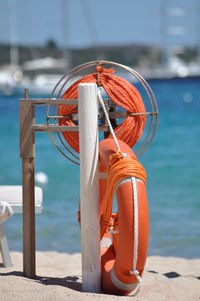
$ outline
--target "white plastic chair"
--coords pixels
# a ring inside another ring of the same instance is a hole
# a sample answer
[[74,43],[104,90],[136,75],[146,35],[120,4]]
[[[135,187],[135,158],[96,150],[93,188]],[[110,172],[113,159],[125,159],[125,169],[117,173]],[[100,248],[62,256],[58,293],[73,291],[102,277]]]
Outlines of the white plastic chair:
[[[22,205],[23,207],[22,200],[22,186],[0,186],[0,249],[2,257],[4,267],[8,267],[12,266],[12,263],[8,246],[7,238],[4,229],[4,222],[11,216],[15,213],[21,213],[23,212]],[[43,209],[42,205],[43,197],[43,193],[41,188],[39,187],[35,187],[35,213],[42,213]]]

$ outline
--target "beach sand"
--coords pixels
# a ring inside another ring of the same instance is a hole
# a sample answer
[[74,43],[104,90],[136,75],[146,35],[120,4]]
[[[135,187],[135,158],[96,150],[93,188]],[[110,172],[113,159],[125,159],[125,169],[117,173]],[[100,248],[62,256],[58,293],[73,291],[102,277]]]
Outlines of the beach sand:
[[200,300],[200,259],[188,259],[168,257],[160,257],[154,256],[148,257],[143,278],[141,290],[136,297],[123,297],[103,294],[85,293],[81,293],[81,255],[77,254],[71,255],[63,253],[49,252],[37,252],[36,258],[37,262],[36,272],[37,276],[35,280],[30,279],[23,277],[22,268],[22,253],[14,252],[10,252],[14,266],[10,268],[5,268],[0,264],[0,301],[54,301],[65,300],[69,301],[100,300],[132,300],[132,299],[141,301],[146,300],[162,300],[193,301]]

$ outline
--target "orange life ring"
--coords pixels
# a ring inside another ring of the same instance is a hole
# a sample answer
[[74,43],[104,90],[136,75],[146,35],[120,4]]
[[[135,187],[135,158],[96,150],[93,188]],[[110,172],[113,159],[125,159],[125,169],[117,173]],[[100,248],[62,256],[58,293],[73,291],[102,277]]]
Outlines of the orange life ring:
[[[148,208],[146,191],[144,182],[140,179],[134,177],[135,181],[135,188],[133,188],[133,177],[128,177],[121,180],[118,184],[116,190],[116,194],[118,209],[117,217],[115,216],[113,225],[114,229],[118,228],[118,231],[113,231],[113,242],[111,246],[106,248],[105,247],[101,248],[102,288],[104,292],[114,294],[127,295],[136,289],[142,275],[147,255],[149,230]],[[100,216],[102,216],[104,208],[107,186],[107,182],[106,173],[108,169],[110,156],[116,152],[116,146],[113,139],[106,139],[100,142],[99,168],[100,174]],[[118,140],[120,146],[121,152],[134,159],[137,160],[133,152],[129,146],[122,141]],[[136,189],[135,193],[137,194],[137,208],[134,207],[134,190]],[[137,247],[134,245],[137,238]],[[137,224],[137,228],[135,233],[136,222]],[[103,235],[108,237],[108,233]]]
[[[147,255],[149,230],[147,198],[145,186],[146,180],[146,174],[142,165],[138,162],[136,157],[131,149],[140,138],[144,129],[146,120],[145,109],[140,93],[132,84],[125,80],[114,75],[113,70],[97,66],[96,71],[83,77],[69,87],[62,97],[62,99],[73,98],[78,98],[78,85],[83,82],[96,83],[101,85],[105,90],[111,100],[122,107],[128,112],[128,116],[115,130],[113,137],[117,138],[119,145],[118,151],[116,153],[116,140],[109,138],[100,142],[99,164],[100,178],[99,184],[100,196],[100,217],[101,233],[100,238],[113,236],[112,244],[108,247],[101,247],[102,285],[103,291],[107,293],[126,295],[130,294],[132,291],[137,292],[140,284]],[[59,125],[75,126],[70,114],[77,113],[77,106],[73,105],[61,105],[60,103],[58,113],[63,118],[59,119]],[[72,148],[79,153],[79,146],[78,133],[74,132],[64,132],[63,137]],[[115,190],[117,199],[118,213],[113,216],[112,211],[113,194]],[[139,112],[145,113],[141,115],[130,115]],[[80,213],[78,217],[80,223]],[[109,229],[113,229],[110,234]]]

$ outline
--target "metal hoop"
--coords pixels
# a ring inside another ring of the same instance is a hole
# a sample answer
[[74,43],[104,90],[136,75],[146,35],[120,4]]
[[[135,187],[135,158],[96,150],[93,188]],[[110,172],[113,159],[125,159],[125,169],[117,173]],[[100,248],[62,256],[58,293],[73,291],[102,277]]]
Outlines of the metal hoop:
[[[150,106],[151,110],[145,115],[151,115],[151,118],[149,127],[145,137],[142,143],[136,151],[135,149],[135,154],[139,157],[145,152],[152,142],[154,138],[157,129],[158,119],[158,110],[156,100],[153,92],[149,85],[146,81],[138,72],[131,68],[121,64],[113,62],[101,60],[96,60],[98,61],[93,61],[82,64],[74,68],[68,73],[67,73],[62,77],[60,79],[56,84],[52,91],[50,96],[50,100],[56,100],[60,103],[54,105],[54,112],[52,117],[54,121],[54,125],[58,125],[58,119],[60,118],[56,112],[58,110],[59,104],[62,104],[61,95],[64,89],[66,90],[67,85],[69,85],[70,81],[76,76],[80,77],[81,72],[95,66],[100,65],[104,65],[102,66],[108,65],[116,67],[123,69],[129,73],[133,76],[134,80],[136,79],[141,85],[144,91],[147,96]],[[66,142],[60,133],[56,133],[59,141],[64,149],[64,152],[61,148],[56,142],[52,134],[53,133],[49,133],[55,147],[60,151],[62,155],[75,164],[79,165],[79,157],[74,151],[70,149]],[[50,104],[47,107],[47,116],[46,114],[47,125],[49,125],[49,121],[50,117],[49,115],[50,109]],[[145,113],[143,112],[137,114],[140,115]]]

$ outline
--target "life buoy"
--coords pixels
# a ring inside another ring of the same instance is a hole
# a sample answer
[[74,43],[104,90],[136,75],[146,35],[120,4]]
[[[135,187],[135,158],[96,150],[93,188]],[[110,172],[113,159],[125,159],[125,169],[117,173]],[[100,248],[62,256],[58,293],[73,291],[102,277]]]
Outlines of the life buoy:
[[[147,255],[149,230],[147,197],[146,193],[145,184],[141,179],[133,176],[130,176],[119,181],[116,190],[116,196],[118,209],[117,220],[117,224],[118,231],[114,231],[113,237],[114,239],[110,247],[106,248],[105,247],[101,248],[102,288],[104,292],[114,294],[127,295],[134,291],[138,285],[142,276]],[[106,199],[105,201],[107,190],[107,179],[106,174],[108,169],[110,156],[116,152],[116,147],[113,139],[106,139],[100,142],[99,166],[100,176],[100,216],[102,216]],[[118,140],[122,153],[124,153],[135,160],[137,160],[131,148],[123,142]]]
[[[112,69],[107,69],[101,66],[97,66],[96,71],[78,80],[67,89],[61,99],[74,98],[78,98],[78,85],[83,82],[96,83],[102,86],[112,101],[123,108],[128,112],[128,116],[115,130],[111,131],[112,135],[107,139],[100,142],[99,165],[100,179],[99,183],[100,201],[100,217],[101,233],[100,238],[107,237],[112,237],[112,242],[110,246],[101,248],[101,256],[102,288],[104,292],[112,294],[129,295],[132,291],[137,292],[140,285],[141,280],[147,255],[149,230],[147,197],[145,188],[146,178],[146,174],[143,167],[138,161],[131,148],[135,145],[140,138],[144,129],[146,120],[145,109],[140,93],[132,84],[125,80],[114,75]],[[70,114],[77,113],[77,107],[74,105],[65,105],[59,104],[58,115],[63,116],[59,121],[59,125],[75,126]],[[64,132],[63,137],[72,148],[78,153],[79,149],[78,133],[74,132]],[[112,206],[114,191],[116,191],[118,210],[118,214],[112,214]],[[78,217],[80,223],[80,211]],[[141,114],[132,115],[140,112]],[[103,99],[101,102],[103,107]],[[106,117],[106,111],[104,113]]]

